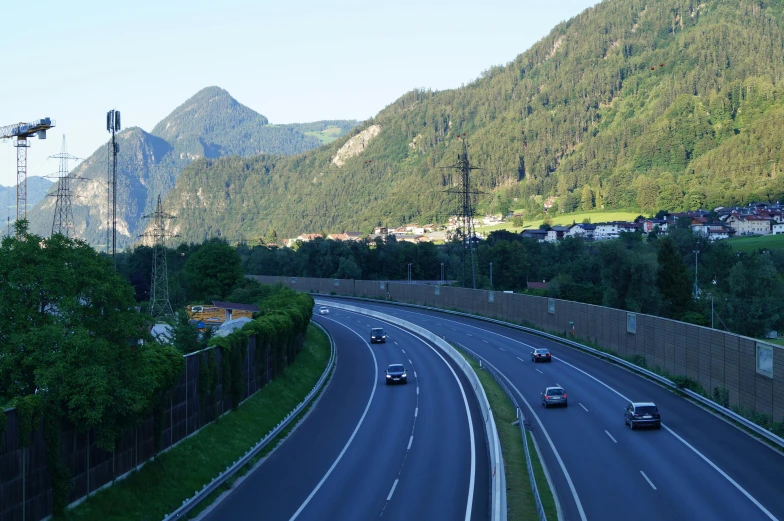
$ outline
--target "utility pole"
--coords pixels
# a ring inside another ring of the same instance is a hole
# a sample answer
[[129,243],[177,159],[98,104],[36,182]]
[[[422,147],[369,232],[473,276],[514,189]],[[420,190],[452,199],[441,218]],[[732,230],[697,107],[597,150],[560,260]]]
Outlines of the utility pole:
[[117,219],[116,212],[116,192],[117,180],[116,175],[117,161],[117,157],[119,150],[119,146],[116,141],[116,133],[120,131],[121,125],[120,112],[114,109],[107,112],[107,131],[111,133],[111,139],[108,145],[108,180],[107,184],[108,204],[107,237],[107,254],[111,255],[114,261],[116,253],[116,223]]
[[168,281],[168,274],[165,241],[167,237],[177,237],[177,235],[166,235],[166,221],[174,219],[174,216],[163,212],[162,207],[161,196],[158,195],[156,211],[141,218],[152,219],[152,230],[140,236],[151,238],[153,242],[153,261],[150,294],[149,314],[157,320],[162,317],[173,315],[173,311],[169,300]]
[[493,262],[490,262],[489,265],[490,281],[491,291],[493,288]]
[[441,285],[444,285],[444,278],[445,280],[444,273],[444,264],[445,263],[441,262]]
[[693,251],[695,255],[695,277],[693,293],[694,293],[693,297],[695,301],[699,298],[698,277],[698,258],[699,250],[695,249]]

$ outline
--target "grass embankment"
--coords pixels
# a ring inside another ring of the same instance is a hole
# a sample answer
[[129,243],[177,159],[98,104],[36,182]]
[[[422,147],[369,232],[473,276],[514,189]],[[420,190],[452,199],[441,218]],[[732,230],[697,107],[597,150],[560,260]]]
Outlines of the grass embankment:
[[[520,427],[512,424],[517,420],[516,409],[503,390],[489,373],[479,368],[475,360],[458,349],[476,372],[488,398],[500,438],[505,467],[507,494],[508,521],[529,521],[538,518],[535,502],[529,479]],[[534,447],[530,432],[526,432],[536,481],[547,518],[551,520],[557,520],[556,505],[537,452]]]
[[783,233],[778,235],[751,236],[734,237],[726,241],[732,246],[734,250],[748,253],[756,251],[760,249],[779,249],[784,248],[784,237]]
[[[632,221],[638,217],[640,212],[618,211],[602,211],[559,214],[555,215],[552,219],[552,225],[570,225],[573,223],[581,223],[586,219],[590,219],[590,223],[596,223],[612,221]],[[476,230],[480,232],[487,233],[496,230],[505,229],[514,232],[520,232],[526,229],[538,229],[544,220],[529,221],[525,221],[523,228],[515,228],[511,221],[489,226],[477,226]]]
[[[243,403],[237,411],[226,415],[147,464],[139,470],[66,513],[63,519],[71,520],[96,521],[110,519],[120,521],[159,520],[179,507],[185,499],[189,498],[242,456],[300,403],[317,382],[325,368],[330,356],[329,340],[321,330],[311,325],[308,330],[304,349],[283,373]],[[231,486],[237,477],[244,474],[262,457],[274,448],[278,439],[282,439],[296,423],[296,420],[258,455],[193,512],[194,514],[207,506],[221,493]]]

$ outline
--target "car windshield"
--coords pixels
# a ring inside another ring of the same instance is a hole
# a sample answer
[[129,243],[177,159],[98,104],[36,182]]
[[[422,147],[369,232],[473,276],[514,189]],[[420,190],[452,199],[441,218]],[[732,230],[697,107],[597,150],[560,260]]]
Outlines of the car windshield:
[[404,372],[404,367],[401,365],[390,365],[388,369],[388,372],[393,373],[400,373]]
[[642,414],[648,414],[657,413],[658,411],[656,406],[651,406],[645,405],[647,406],[638,406],[635,408],[635,412]]
[[540,354],[544,354],[548,353],[548,351],[544,349],[538,349],[537,348],[536,353]]
[[552,389],[548,389],[547,394],[554,395],[561,395],[564,393],[563,389],[557,388],[550,388]]
[[383,334],[383,330],[381,329],[372,329],[372,333],[375,334]]

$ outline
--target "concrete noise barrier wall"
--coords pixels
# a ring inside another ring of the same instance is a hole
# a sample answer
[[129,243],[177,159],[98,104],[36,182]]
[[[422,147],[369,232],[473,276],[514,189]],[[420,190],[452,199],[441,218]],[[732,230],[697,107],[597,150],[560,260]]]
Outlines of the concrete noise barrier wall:
[[738,409],[747,415],[766,415],[778,422],[784,421],[784,347],[763,341],[727,332],[659,317],[588,304],[528,295],[447,286],[412,284],[397,282],[272,276],[248,276],[265,284],[282,284],[298,291],[380,299],[458,311],[525,325],[551,333],[564,334],[573,339],[591,343],[645,367],[663,372],[671,377],[682,376],[697,382],[719,405]]

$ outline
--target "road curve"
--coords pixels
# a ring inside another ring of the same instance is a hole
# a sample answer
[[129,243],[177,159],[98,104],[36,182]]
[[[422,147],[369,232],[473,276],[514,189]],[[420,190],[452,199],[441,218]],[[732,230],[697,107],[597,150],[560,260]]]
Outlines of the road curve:
[[[515,391],[541,449],[561,503],[564,519],[600,521],[627,520],[761,520],[784,519],[784,496],[781,492],[781,477],[784,473],[784,456],[721,419],[664,388],[625,369],[564,345],[527,333],[482,321],[430,311],[385,304],[352,301],[351,305],[359,305],[405,319],[462,344],[485,358],[503,373]],[[628,400],[656,402],[661,408],[664,427],[660,430],[630,431],[624,423],[622,412]],[[562,385],[569,394],[569,407],[564,409],[542,409],[539,395],[546,385]],[[547,347],[555,357],[551,364],[535,364],[530,361],[530,351],[537,347]]]
[[[338,360],[333,379],[309,415],[287,440],[219,502],[199,517],[208,520],[322,521],[327,520],[418,519],[476,521],[487,519],[489,504],[489,483],[486,445],[479,407],[464,377],[422,340],[408,333],[368,317],[334,310],[328,317],[315,316],[314,320],[327,329],[336,342]],[[385,386],[384,370],[390,363],[403,363],[409,372],[408,385]],[[386,344],[368,345],[370,326],[384,328],[392,335]]]

